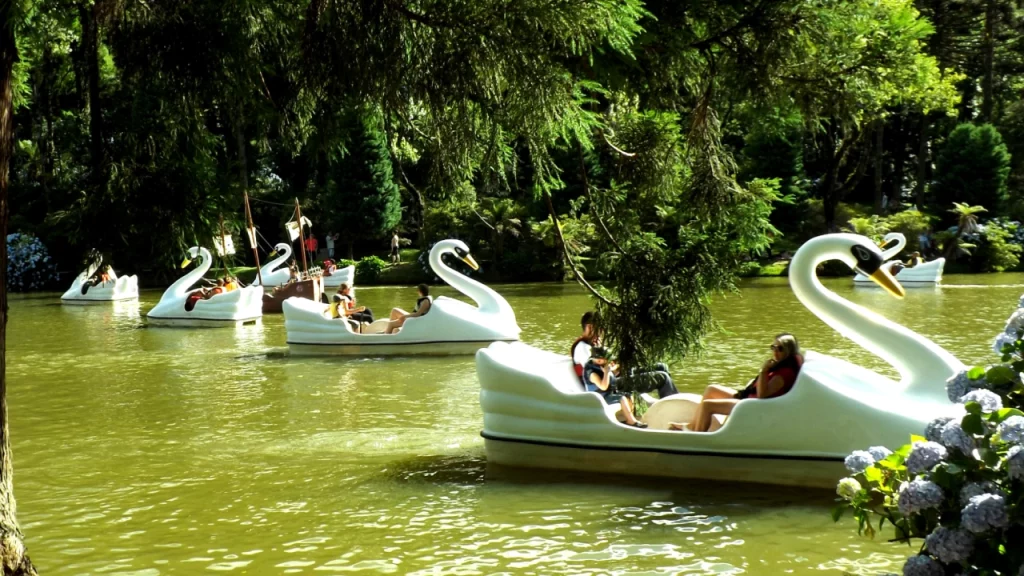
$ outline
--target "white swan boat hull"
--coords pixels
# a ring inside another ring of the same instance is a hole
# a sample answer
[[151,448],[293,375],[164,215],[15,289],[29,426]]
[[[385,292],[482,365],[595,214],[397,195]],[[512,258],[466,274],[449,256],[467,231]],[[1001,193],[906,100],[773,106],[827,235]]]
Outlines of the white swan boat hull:
[[[450,239],[436,243],[429,254],[431,269],[448,284],[474,300],[477,306],[446,297],[437,297],[432,303],[427,314],[407,319],[402,327],[394,334],[386,334],[388,318],[353,329],[353,324],[344,318],[330,319],[328,305],[301,299],[289,298],[282,305],[289,348],[295,354],[330,354],[374,356],[405,355],[446,355],[469,354],[496,341],[515,341],[519,339],[520,330],[513,310],[502,296],[490,288],[448,267],[442,260],[442,254],[451,254],[463,259],[472,267],[477,267],[464,242]],[[325,285],[331,279],[346,278],[351,267],[324,278]]]
[[347,283],[350,287],[354,286],[355,267],[350,265],[344,268],[337,269],[329,275],[322,276],[325,288],[332,288],[336,289],[343,283]]
[[623,474],[822,487],[833,487],[844,472],[842,461],[851,451],[877,445],[902,445],[936,416],[953,414],[958,409],[950,403],[916,402],[893,393],[899,385],[859,366],[809,352],[794,389],[782,398],[741,402],[720,428],[710,433],[670,431],[667,422],[688,420],[700,397],[688,394],[656,401],[644,416],[650,427],[642,430],[620,423],[615,417],[618,406],[606,406],[600,395],[584,391],[572,368],[571,359],[519,343],[497,343],[476,353],[476,363],[484,421],[483,432],[488,461],[499,465]]
[[350,322],[342,318],[328,318],[329,305],[301,298],[289,298],[282,303],[289,349],[293,353],[303,355],[349,355],[372,356],[411,355],[454,355],[471,354],[495,341],[518,341],[519,327],[491,327],[482,322],[465,322],[479,313],[478,309],[458,300],[440,297],[433,301],[430,312],[425,316],[408,319],[400,331],[394,334],[383,333],[389,323],[386,318],[363,327],[363,333],[356,332]]
[[[894,275],[897,281],[903,284],[936,284],[941,282],[944,268],[945,258],[938,258],[938,259],[923,263],[911,268],[904,267],[900,272]],[[873,285],[872,280],[863,274],[857,274],[854,279],[857,284]],[[891,271],[891,267],[898,262],[892,261],[882,265]]]
[[88,287],[85,293],[82,292],[82,287],[95,270],[94,266],[76,277],[71,286],[61,297],[62,303],[76,305],[81,305],[137,299],[139,295],[138,282],[137,276],[114,276],[107,282]]
[[262,317],[263,296],[264,291],[262,286],[249,286],[214,295],[208,299],[200,299],[188,306],[189,295],[195,291],[190,288],[201,279],[211,266],[212,258],[208,250],[200,247],[192,247],[189,252],[193,258],[198,257],[202,258],[201,264],[173,284],[165,291],[157,305],[147,313],[147,323],[156,326],[192,327],[231,327],[239,325],[259,323]]

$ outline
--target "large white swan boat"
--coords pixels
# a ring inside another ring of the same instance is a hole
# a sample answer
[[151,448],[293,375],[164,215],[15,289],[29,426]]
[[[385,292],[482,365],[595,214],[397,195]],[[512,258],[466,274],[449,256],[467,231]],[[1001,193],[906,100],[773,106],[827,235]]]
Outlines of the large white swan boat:
[[186,259],[182,267],[186,266],[197,257],[201,260],[200,264],[169,287],[164,293],[157,305],[147,313],[148,323],[153,325],[203,327],[225,327],[258,322],[262,316],[263,287],[257,286],[240,287],[231,291],[214,295],[208,299],[189,300],[189,295],[196,291],[191,289],[204,275],[212,265],[212,256],[205,247],[191,247],[189,251],[190,259]]
[[[899,260],[888,260],[902,251],[906,244],[906,239],[902,233],[890,233],[885,236],[886,246],[891,242],[895,242],[894,247],[883,249],[883,256],[886,261],[882,265],[891,275],[894,269],[898,268],[897,272],[893,274],[896,280],[902,284],[911,285],[934,285],[941,282],[945,262],[945,258],[938,258],[927,262],[923,262],[912,267],[905,267]],[[864,285],[873,285],[872,279],[861,273],[857,273],[854,279],[856,283]]]
[[287,341],[291,351],[299,354],[389,355],[428,354],[438,355],[469,354],[493,342],[518,340],[520,332],[514,312],[506,300],[492,289],[453,270],[442,261],[442,254],[453,253],[476,270],[477,266],[464,242],[457,240],[445,240],[437,243],[430,252],[429,261],[434,272],[448,284],[476,302],[477,306],[443,296],[434,299],[427,315],[408,319],[395,334],[386,334],[388,319],[384,318],[363,327],[361,334],[344,318],[330,319],[328,305],[292,297],[283,303]]
[[[118,276],[112,268],[102,263],[100,259],[96,259],[80,274],[76,277],[71,286],[61,297],[62,303],[69,304],[84,304],[130,300],[138,298],[139,294],[137,276]],[[95,284],[89,282],[101,265],[106,266],[106,278]]]
[[584,391],[573,370],[572,359],[518,343],[496,343],[477,352],[476,361],[484,423],[483,433],[488,462],[509,466],[824,487],[831,487],[844,472],[841,460],[852,451],[876,445],[897,446],[907,443],[911,434],[922,434],[927,423],[938,416],[957,414],[960,409],[946,398],[945,380],[964,367],[955,357],[928,339],[826,289],[816,277],[816,265],[834,258],[861,272],[894,294],[902,297],[903,289],[882,267],[882,251],[865,237],[849,234],[820,235],[801,246],[792,261],[788,279],[799,301],[827,324],[894,367],[901,377],[898,382],[856,364],[808,351],[793,390],[779,398],[740,401],[727,419],[718,418],[711,432],[671,431],[668,422],[689,422],[701,397],[686,393],[655,401],[643,417],[650,428],[640,429],[621,424],[615,416],[618,406],[607,406],[598,394]]
[[263,286],[269,288],[277,287],[288,283],[290,279],[290,271],[288,266],[288,262],[292,255],[292,249],[290,245],[282,242],[275,245],[274,251],[271,255],[272,259],[262,266],[256,280],[253,283],[254,286]]

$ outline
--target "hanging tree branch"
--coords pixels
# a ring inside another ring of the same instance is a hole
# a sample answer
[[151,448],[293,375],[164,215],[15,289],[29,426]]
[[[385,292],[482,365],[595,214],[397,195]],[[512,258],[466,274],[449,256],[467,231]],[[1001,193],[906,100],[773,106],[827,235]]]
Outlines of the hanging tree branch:
[[549,192],[545,190],[543,193],[555,231],[556,235],[561,246],[565,261],[573,272],[576,280],[597,298],[608,306],[617,307],[618,303],[610,300],[599,292],[587,281],[573,261],[561,231],[560,225]]
[[611,243],[613,244],[620,254],[625,254],[625,251],[618,242],[607,227],[603,219],[597,212],[597,205],[593,197],[591,192],[587,170],[585,163],[582,146],[578,146],[579,153],[580,169],[585,193],[590,204],[592,212],[600,227]]

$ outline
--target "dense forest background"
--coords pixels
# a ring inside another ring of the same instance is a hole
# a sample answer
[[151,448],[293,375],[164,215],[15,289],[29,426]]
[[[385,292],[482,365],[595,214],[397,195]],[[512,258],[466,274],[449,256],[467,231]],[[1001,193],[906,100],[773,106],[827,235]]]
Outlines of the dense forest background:
[[[826,230],[905,231],[914,250],[923,234],[932,255],[943,252],[975,271],[1018,268],[1024,216],[1024,3],[1017,0],[798,0],[479,2],[200,0],[52,0],[26,3],[15,73],[15,148],[10,183],[11,231],[39,237],[60,270],[76,270],[90,248],[107,253],[120,271],[168,272],[187,247],[217,234],[222,215],[239,244],[243,189],[252,197],[255,222],[269,243],[281,240],[296,197],[323,245],[326,231],[337,232],[339,256],[384,255],[393,229],[422,249],[442,237],[461,237],[509,279],[556,279],[578,270],[608,274],[602,255],[629,251],[618,244],[625,235],[714,218],[715,183],[750,195],[733,231],[690,228],[690,234],[735,244],[755,268]],[[760,217],[767,242],[744,241],[741,235]]]

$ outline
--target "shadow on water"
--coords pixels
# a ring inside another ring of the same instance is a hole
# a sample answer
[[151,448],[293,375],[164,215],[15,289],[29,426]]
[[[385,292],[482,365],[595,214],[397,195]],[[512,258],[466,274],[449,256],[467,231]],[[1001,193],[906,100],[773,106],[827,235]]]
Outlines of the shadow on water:
[[486,480],[487,463],[482,455],[459,454],[461,455],[443,455],[419,456],[390,462],[382,478],[399,483],[475,485],[483,484]]

